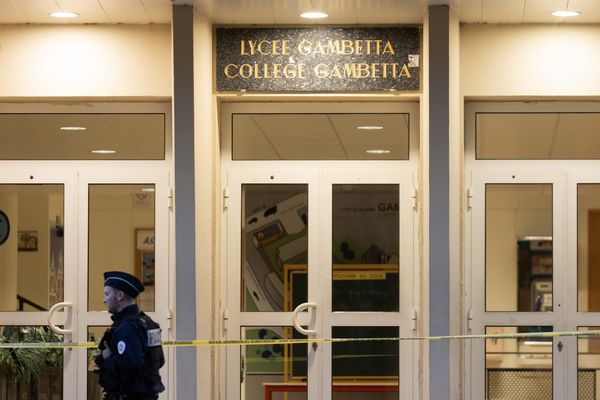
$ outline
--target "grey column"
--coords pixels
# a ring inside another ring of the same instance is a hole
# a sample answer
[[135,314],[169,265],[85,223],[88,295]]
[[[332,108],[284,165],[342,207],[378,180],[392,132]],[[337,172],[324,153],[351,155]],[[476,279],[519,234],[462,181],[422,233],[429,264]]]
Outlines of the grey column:
[[[176,265],[175,302],[176,340],[196,339],[196,301],[195,268],[196,264],[195,243],[195,184],[194,141],[194,84],[193,75],[194,71],[193,54],[193,6],[173,6],[172,30],[173,50],[173,69],[174,79],[173,102],[175,181],[175,256]],[[178,399],[197,399],[196,379],[196,350],[192,347],[177,348],[176,357],[176,390]]]
[[[449,45],[450,11],[448,6],[429,6],[429,13],[429,188],[430,192],[429,237],[429,317],[430,335],[448,335],[450,331],[450,300],[449,273],[450,269],[449,236],[449,202],[450,198],[449,187],[449,81],[450,77],[449,64]],[[448,341],[431,341],[429,347],[429,399],[450,399],[450,347]]]

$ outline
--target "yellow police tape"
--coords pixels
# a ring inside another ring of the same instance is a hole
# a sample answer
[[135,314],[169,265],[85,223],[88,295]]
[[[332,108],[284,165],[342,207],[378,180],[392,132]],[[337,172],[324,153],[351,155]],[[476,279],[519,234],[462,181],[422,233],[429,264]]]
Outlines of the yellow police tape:
[[[587,331],[555,332],[537,332],[498,334],[482,334],[438,336],[395,337],[375,338],[354,338],[308,339],[262,339],[240,340],[182,340],[164,341],[162,346],[169,347],[204,347],[227,346],[253,346],[281,344],[279,345],[292,344],[331,343],[360,342],[389,341],[425,341],[458,340],[499,339],[534,338],[577,337],[600,336],[600,330],[591,330]],[[66,349],[89,348],[97,348],[98,342],[88,342],[22,342],[14,343],[0,342],[0,348],[12,348],[16,349],[29,348],[61,348]]]

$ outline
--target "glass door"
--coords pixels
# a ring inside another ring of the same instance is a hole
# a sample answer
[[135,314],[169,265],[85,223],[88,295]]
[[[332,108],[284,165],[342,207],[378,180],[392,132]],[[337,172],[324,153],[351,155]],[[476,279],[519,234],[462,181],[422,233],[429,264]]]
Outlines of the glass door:
[[[144,285],[145,289],[137,298],[137,305],[162,327],[163,341],[169,337],[170,317],[168,288],[169,280],[168,266],[169,222],[170,205],[169,201],[168,174],[164,171],[150,171],[82,171],[79,178],[79,199],[80,205],[78,238],[80,251],[78,255],[78,301],[76,306],[78,330],[77,341],[97,341],[111,322],[103,302],[103,273],[112,270],[124,271],[136,275]],[[98,400],[102,399],[93,360],[96,354],[96,350],[78,351],[79,382],[88,382],[78,388],[78,399]],[[163,381],[168,388],[168,373],[166,365],[161,371]],[[170,348],[165,348],[165,356],[169,358]],[[168,398],[165,392],[161,398]]]
[[[413,335],[415,286],[413,278],[414,218],[412,174],[367,168],[359,172],[306,167],[303,171],[282,169],[270,171],[229,171],[225,193],[227,226],[226,244],[227,273],[222,290],[227,294],[224,318],[227,339],[390,338]],[[383,399],[412,398],[413,343],[375,340],[349,343],[274,344],[255,346],[227,346],[226,357],[227,399],[337,399],[370,398]]]
[[[76,340],[78,332],[74,311],[77,296],[76,239],[77,234],[76,191],[76,180],[74,172],[25,169],[16,172],[5,169],[0,173],[0,221],[1,229],[0,250],[0,342],[58,342]],[[12,349],[0,349],[0,399],[28,399],[41,398],[76,399],[77,386],[73,384],[77,371],[75,351],[41,348],[16,350]],[[59,326],[56,332],[49,328],[50,319]],[[54,316],[50,316],[50,310],[55,311]]]
[[[538,171],[473,172],[470,192],[471,210],[472,303],[470,317],[472,334],[544,333],[564,330],[567,313],[566,282],[564,174]],[[574,351],[574,344],[564,338],[528,338],[493,339],[471,342],[471,399],[501,399],[521,398],[558,399],[567,398],[565,380],[566,354]]]

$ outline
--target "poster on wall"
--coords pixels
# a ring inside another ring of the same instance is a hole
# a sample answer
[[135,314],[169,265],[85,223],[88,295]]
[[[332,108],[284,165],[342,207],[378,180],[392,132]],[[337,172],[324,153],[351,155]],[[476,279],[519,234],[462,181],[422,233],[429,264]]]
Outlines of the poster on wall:
[[318,27],[239,28],[217,28],[216,33],[216,87],[218,91],[275,92],[302,92],[315,91],[319,92],[378,91],[420,91],[421,28],[408,26],[372,27]]
[[154,310],[155,294],[155,233],[154,229],[149,228],[145,229],[136,229],[135,234],[135,241],[136,245],[135,252],[135,274],[143,284],[145,289],[140,295],[137,300],[138,304],[143,310],[150,311]]

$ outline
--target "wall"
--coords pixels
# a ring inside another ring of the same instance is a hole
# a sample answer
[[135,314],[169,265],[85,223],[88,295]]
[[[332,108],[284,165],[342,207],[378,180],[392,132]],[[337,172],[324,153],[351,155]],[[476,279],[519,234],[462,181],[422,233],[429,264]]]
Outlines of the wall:
[[490,96],[600,96],[600,25],[469,25],[461,26],[461,83],[464,97]]
[[0,279],[0,311],[11,310],[15,310],[17,303],[16,299],[17,291],[17,241],[16,226],[18,226],[18,200],[17,195],[9,193],[0,193],[0,209],[8,216],[11,227],[10,233],[7,241],[0,245],[0,275],[3,279]]
[[170,25],[0,25],[0,97],[90,97],[121,96],[134,97],[145,96],[166,98],[171,96],[172,83],[170,31]]

